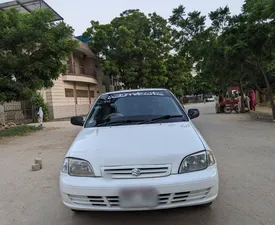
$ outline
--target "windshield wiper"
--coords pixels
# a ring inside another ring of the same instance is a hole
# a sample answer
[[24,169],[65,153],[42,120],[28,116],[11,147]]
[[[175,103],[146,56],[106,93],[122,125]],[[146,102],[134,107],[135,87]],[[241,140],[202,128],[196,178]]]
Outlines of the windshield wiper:
[[171,118],[176,118],[183,117],[183,115],[163,115],[165,116],[161,116],[154,118],[150,119],[139,122],[138,124],[142,124],[154,122],[160,120],[167,120]]
[[129,120],[119,120],[113,121],[102,123],[95,125],[95,127],[99,127],[111,125],[118,125],[129,124],[135,122],[140,122],[140,120],[131,120],[127,119]]

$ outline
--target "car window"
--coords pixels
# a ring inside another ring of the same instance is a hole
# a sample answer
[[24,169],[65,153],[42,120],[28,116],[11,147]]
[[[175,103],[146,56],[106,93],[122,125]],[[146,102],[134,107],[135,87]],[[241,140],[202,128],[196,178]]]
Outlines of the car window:
[[117,93],[110,95],[102,95],[95,104],[88,116],[87,121],[85,126],[90,127],[96,126],[96,125],[112,121],[125,119],[129,120],[140,121],[160,116],[169,115],[173,116],[182,115],[182,118],[174,118],[173,121],[177,121],[188,120],[186,114],[182,108],[173,96],[168,91],[150,92],[141,91],[139,92],[129,92]]

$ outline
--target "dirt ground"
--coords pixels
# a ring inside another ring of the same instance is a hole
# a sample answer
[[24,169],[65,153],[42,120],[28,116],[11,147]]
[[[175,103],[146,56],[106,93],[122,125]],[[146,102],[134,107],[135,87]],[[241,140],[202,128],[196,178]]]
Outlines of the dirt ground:
[[[79,127],[71,126],[69,122],[44,123],[44,130],[27,136],[15,138],[0,139],[0,168],[1,172],[0,195],[0,216],[1,220],[0,224],[6,225],[19,224],[48,224],[47,222],[49,215],[53,215],[55,208],[50,206],[52,200],[52,206],[56,206],[56,202],[60,203],[60,207],[62,207],[61,201],[58,190],[58,180],[59,170],[65,153],[72,141],[79,131]],[[31,166],[35,157],[40,156],[43,160],[43,169],[36,172],[31,171]],[[44,212],[39,216],[36,211]],[[48,207],[45,207],[45,202],[48,202]],[[61,223],[51,223],[54,224],[63,224]]]
[[[69,122],[60,122],[46,123],[44,130],[27,136],[0,140],[0,221],[0,225],[70,225],[89,224],[93,225],[122,224],[152,224],[160,225],[177,224],[212,225],[216,224],[227,225],[231,224],[242,225],[264,225],[275,224],[275,124],[255,121],[250,121],[249,116],[233,114],[229,115],[215,115],[213,103],[207,104],[191,105],[187,107],[199,108],[201,112],[201,117],[193,121],[214,151],[219,164],[220,174],[220,193],[218,198],[210,209],[204,209],[186,208],[153,212],[126,213],[112,212],[88,212],[77,215],[62,205],[59,190],[59,170],[65,154],[72,141],[79,131],[79,127],[72,126]],[[36,156],[43,157],[43,169],[36,172],[31,172],[31,165]]]

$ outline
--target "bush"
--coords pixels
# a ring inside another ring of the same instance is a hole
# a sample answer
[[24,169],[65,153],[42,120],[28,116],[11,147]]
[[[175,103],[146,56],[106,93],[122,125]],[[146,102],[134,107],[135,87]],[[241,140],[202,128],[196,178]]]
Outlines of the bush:
[[45,103],[44,99],[41,95],[40,93],[35,93],[32,98],[32,103],[36,110],[37,113],[39,109],[39,107],[43,107],[42,108],[44,115],[43,120],[46,121],[49,119],[49,108],[47,104]]

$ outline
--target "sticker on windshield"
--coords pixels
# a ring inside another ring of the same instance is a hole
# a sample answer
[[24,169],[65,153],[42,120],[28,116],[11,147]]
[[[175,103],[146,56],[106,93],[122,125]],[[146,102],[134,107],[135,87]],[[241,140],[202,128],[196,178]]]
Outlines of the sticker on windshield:
[[140,92],[134,92],[120,93],[109,95],[108,95],[106,99],[108,100],[110,99],[117,98],[121,98],[135,96],[165,96],[165,93],[164,92],[152,91],[142,91]]

